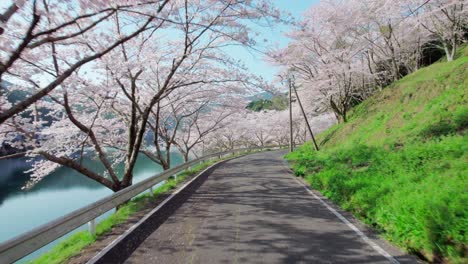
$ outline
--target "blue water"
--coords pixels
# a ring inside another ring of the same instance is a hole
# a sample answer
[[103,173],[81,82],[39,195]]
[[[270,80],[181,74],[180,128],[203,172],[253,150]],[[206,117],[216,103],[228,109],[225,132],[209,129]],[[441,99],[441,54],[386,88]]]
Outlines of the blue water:
[[[30,190],[20,190],[30,177],[24,171],[30,167],[24,158],[18,159],[0,160],[0,243],[80,208],[111,194],[112,191],[89,179],[75,171],[64,167],[60,168],[46,177]],[[162,168],[141,154],[134,170],[134,183],[138,182],[161,172]],[[59,241],[55,241],[24,259],[30,259],[36,257],[49,249]],[[172,153],[172,166],[178,165],[183,162],[182,157],[176,153]],[[95,162],[87,160],[86,163],[88,167],[99,170],[100,166]],[[111,212],[97,219],[102,219]],[[77,230],[87,227],[83,226]]]

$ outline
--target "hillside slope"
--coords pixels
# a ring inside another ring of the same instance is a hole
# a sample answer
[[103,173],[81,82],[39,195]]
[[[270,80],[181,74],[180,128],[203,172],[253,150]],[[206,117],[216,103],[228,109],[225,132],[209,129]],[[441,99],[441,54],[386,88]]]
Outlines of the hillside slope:
[[306,144],[287,156],[298,176],[303,176],[316,189],[378,230],[390,241],[432,262],[467,263],[468,197],[468,138],[466,133],[468,125],[468,49],[464,49],[458,59],[452,62],[437,63],[407,76],[364,102],[353,110],[348,123],[336,125],[321,134],[318,138],[322,148],[320,152],[315,152],[310,144]]

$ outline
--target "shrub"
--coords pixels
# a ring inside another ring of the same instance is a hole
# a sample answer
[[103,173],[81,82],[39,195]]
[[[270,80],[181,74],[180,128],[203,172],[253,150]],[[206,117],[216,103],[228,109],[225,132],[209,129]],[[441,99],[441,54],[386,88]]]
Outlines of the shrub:
[[458,109],[454,114],[454,122],[457,130],[463,130],[468,128],[468,108],[466,107],[465,107]]
[[434,124],[431,124],[427,126],[422,130],[421,134],[424,138],[437,137],[443,136],[452,133],[456,130],[456,127],[450,121],[446,120],[442,120]]
[[293,169],[302,172],[313,188],[320,190],[324,195],[384,233],[387,238],[411,252],[417,252],[432,260],[447,258],[456,261],[464,258],[465,246],[468,242],[465,233],[468,228],[467,224],[468,200],[466,176],[468,172],[465,163],[467,157],[466,152],[465,138],[459,135],[430,140],[423,144],[409,143],[397,150],[389,151],[383,148],[356,145],[349,147],[324,150],[318,153],[311,150],[309,143],[286,157],[292,161]]

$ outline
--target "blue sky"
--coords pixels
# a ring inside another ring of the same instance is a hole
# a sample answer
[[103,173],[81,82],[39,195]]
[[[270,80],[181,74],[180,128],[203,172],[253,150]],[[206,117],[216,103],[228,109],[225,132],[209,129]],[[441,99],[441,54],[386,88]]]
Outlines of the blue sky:
[[[240,47],[232,48],[231,55],[235,58],[244,61],[245,65],[254,73],[262,76],[267,80],[272,80],[277,73],[277,69],[263,60],[263,55],[260,53]],[[277,43],[281,48],[287,45],[290,40],[283,35],[289,30],[287,26],[279,26],[281,27],[269,28],[258,28],[261,34],[257,40],[261,45],[263,43],[263,39],[267,39],[269,41],[265,44],[268,46],[275,46]],[[275,5],[280,9],[287,12],[290,12],[296,21],[300,20],[304,11],[314,4],[318,3],[320,0],[274,0]]]
[[[272,80],[277,73],[277,69],[263,60],[263,55],[260,53],[240,47],[232,47],[229,51],[230,55],[237,59],[242,60],[249,69],[254,73],[262,76],[267,80]],[[282,47],[286,46],[289,40],[283,34],[288,31],[288,27],[284,26],[277,26],[273,28],[259,27],[258,30],[260,34],[258,37],[257,42],[263,46],[275,46],[276,44]],[[273,0],[274,3],[279,9],[290,13],[297,21],[301,19],[302,13],[311,6],[319,2],[319,0]],[[3,11],[3,9],[11,4],[12,0],[0,0],[0,10]],[[266,43],[262,40],[267,39]]]

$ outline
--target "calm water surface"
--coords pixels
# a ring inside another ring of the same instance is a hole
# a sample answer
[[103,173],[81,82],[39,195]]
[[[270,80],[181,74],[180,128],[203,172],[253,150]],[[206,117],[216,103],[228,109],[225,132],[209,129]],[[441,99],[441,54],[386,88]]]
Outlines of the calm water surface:
[[[64,167],[60,168],[44,179],[31,189],[26,191],[20,189],[28,181],[29,175],[23,171],[30,169],[25,157],[20,159],[0,160],[0,243],[80,208],[111,194],[112,191],[87,178],[79,173]],[[141,154],[134,171],[134,183],[141,181],[162,171],[161,167]],[[176,153],[172,153],[172,166],[178,165],[183,162],[182,157]],[[30,259],[36,257],[53,246],[57,241],[25,258]],[[85,161],[87,166],[96,170],[102,169],[97,162]],[[83,226],[77,230],[87,227]]]

